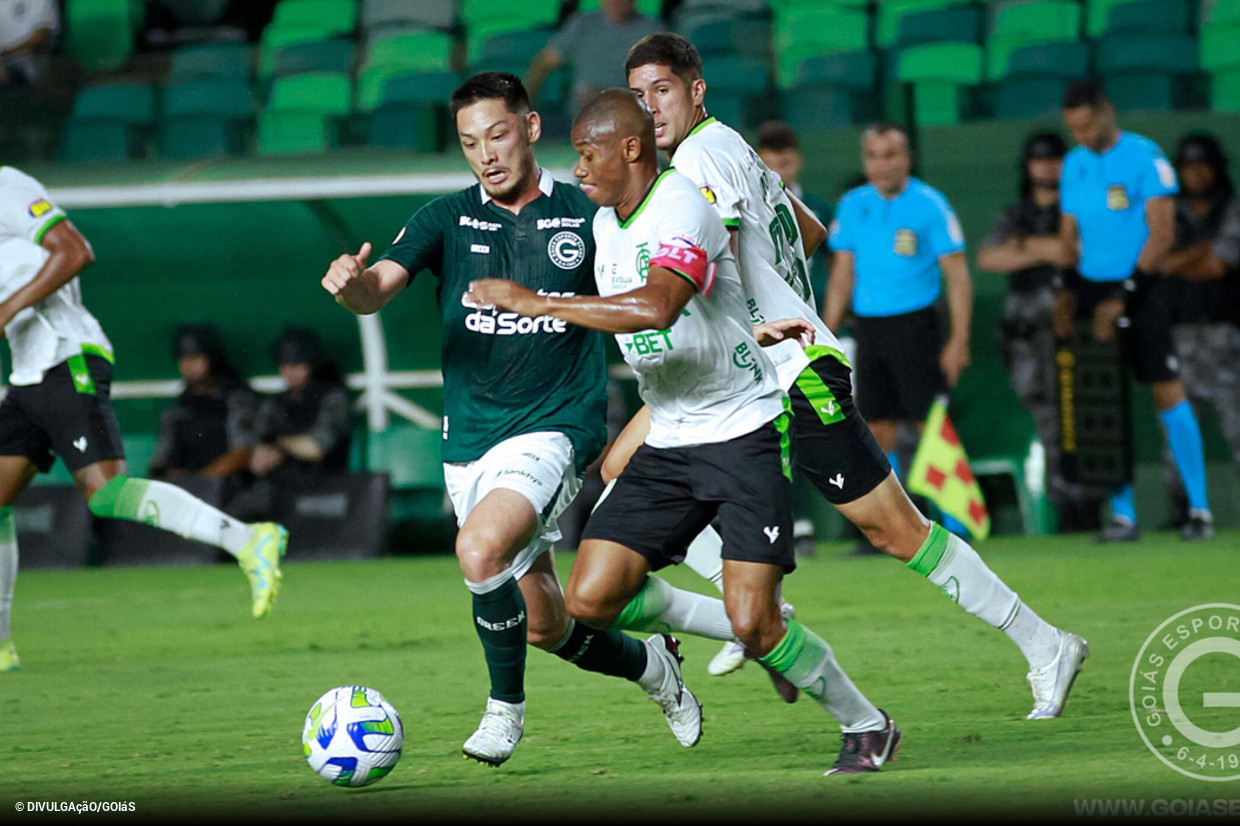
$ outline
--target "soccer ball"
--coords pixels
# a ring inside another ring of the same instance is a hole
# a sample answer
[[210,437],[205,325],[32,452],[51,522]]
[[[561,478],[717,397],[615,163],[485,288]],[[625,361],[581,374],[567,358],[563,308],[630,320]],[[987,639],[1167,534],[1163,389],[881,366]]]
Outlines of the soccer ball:
[[335,785],[351,787],[366,786],[383,778],[391,771],[401,756],[403,743],[403,726],[398,712],[376,690],[361,686],[344,686],[331,689],[316,701],[305,718],[302,741],[304,754],[311,767],[321,776]]

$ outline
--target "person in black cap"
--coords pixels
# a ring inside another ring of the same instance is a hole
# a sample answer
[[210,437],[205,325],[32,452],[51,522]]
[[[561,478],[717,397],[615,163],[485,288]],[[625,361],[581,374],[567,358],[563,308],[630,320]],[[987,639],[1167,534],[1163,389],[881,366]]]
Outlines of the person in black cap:
[[324,354],[317,333],[307,328],[287,327],[272,346],[272,357],[286,386],[284,391],[264,399],[259,408],[254,428],[257,443],[251,455],[250,468],[257,481],[247,492],[243,506],[248,514],[271,513],[276,487],[301,485],[307,478],[322,474],[342,473],[347,470],[351,431],[349,399],[338,369]]
[[1037,435],[1045,450],[1047,459],[1048,497],[1058,511],[1060,530],[1094,530],[1099,527],[1098,514],[1104,491],[1091,490],[1063,479],[1060,466],[1058,415],[1056,403],[1055,338],[1050,316],[1055,302],[1054,282],[1057,271],[1065,267],[1063,247],[1058,237],[1060,221],[1059,183],[1067,145],[1061,136],[1050,131],[1030,135],[1023,148],[1020,200],[1004,208],[981,245],[978,262],[981,269],[1009,274],[1002,326],[1002,350],[1012,388],[1033,419]]
[[[1196,405],[1206,402],[1212,404],[1235,461],[1240,465],[1240,208],[1228,170],[1228,160],[1220,143],[1213,135],[1198,133],[1185,136],[1180,142],[1174,161],[1182,186],[1175,200],[1175,246],[1162,261],[1158,271],[1175,285],[1165,293],[1172,298],[1173,339],[1184,385],[1191,401]],[[1188,502],[1180,502],[1181,519]],[[1168,474],[1179,478],[1172,464]]]
[[185,388],[173,405],[164,412],[151,465],[152,476],[172,478],[193,474],[228,480],[224,495],[226,500],[241,487],[247,477],[254,440],[253,427],[257,398],[229,361],[219,330],[210,324],[183,324],[178,327],[174,336],[173,353]]

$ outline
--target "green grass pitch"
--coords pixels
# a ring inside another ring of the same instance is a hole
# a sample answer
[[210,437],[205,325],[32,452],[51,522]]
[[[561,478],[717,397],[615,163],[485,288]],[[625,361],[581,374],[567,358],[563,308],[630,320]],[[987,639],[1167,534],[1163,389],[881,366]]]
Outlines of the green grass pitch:
[[[526,736],[509,764],[494,770],[462,759],[459,746],[475,727],[486,697],[485,668],[456,561],[446,557],[395,558],[363,562],[286,564],[284,590],[272,616],[251,621],[245,577],[233,566],[31,571],[19,578],[12,627],[24,668],[0,676],[0,817],[9,822],[16,803],[39,801],[134,801],[137,817],[212,818],[243,813],[288,820],[496,818],[508,822],[574,820],[762,821],[807,816],[817,821],[909,815],[1074,817],[1074,799],[1240,799],[1240,783],[1208,783],[1179,775],[1148,753],[1129,714],[1128,685],[1134,658],[1148,635],[1171,614],[1203,602],[1235,602],[1240,534],[1224,532],[1211,543],[1185,545],[1169,534],[1151,534],[1135,546],[1099,547],[1082,537],[992,539],[981,547],[990,565],[1045,618],[1087,637],[1094,651],[1062,719],[1029,723],[1024,661],[1002,633],[965,614],[920,577],[887,558],[846,559],[841,545],[824,545],[789,578],[784,591],[803,621],[827,639],[854,680],[899,723],[905,735],[902,758],[879,775],[823,778],[838,750],[838,728],[807,698],[790,707],[779,702],[762,671],[752,665],[723,679],[704,671],[716,643],[686,639],[686,679],[705,705],[705,738],[693,751],[679,748],[654,705],[632,684],[582,672],[538,650],[529,651]],[[299,741],[304,714],[322,691],[344,683],[379,688],[402,714],[406,732],[405,756],[387,779],[367,789],[345,790],[324,782],[304,764]],[[687,569],[666,573],[676,585],[707,590]],[[572,557],[560,557],[565,577]]]

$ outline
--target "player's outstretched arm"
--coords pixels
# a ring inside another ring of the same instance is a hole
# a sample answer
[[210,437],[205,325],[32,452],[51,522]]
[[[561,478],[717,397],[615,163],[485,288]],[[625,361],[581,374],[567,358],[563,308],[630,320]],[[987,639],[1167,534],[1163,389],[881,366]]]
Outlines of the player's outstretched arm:
[[373,314],[381,309],[408,284],[409,272],[393,261],[382,260],[367,268],[367,259],[372,249],[371,243],[365,242],[356,255],[344,254],[333,261],[321,282],[324,289],[336,298],[339,304],[354,313],[360,315]]
[[973,304],[973,287],[964,253],[956,252],[939,258],[939,265],[946,282],[947,300],[951,324],[950,336],[940,355],[940,365],[949,387],[955,387],[964,368],[971,362],[970,342],[971,320]]
[[646,284],[632,291],[608,297],[592,296],[557,297],[545,296],[509,281],[498,279],[485,279],[472,282],[467,298],[479,307],[493,307],[531,317],[550,316],[584,327],[608,333],[626,333],[652,329],[661,330],[672,326],[694,293],[695,285],[685,277],[667,268],[650,265]]
[[844,315],[850,304],[855,281],[855,255],[848,251],[837,251],[833,260],[823,312],[823,321],[832,332],[838,331],[844,319]]
[[7,324],[22,310],[37,303],[67,284],[95,261],[94,253],[88,241],[68,219],[55,224],[44,236],[40,244],[51,254],[44,264],[32,279],[0,304],[0,335]]

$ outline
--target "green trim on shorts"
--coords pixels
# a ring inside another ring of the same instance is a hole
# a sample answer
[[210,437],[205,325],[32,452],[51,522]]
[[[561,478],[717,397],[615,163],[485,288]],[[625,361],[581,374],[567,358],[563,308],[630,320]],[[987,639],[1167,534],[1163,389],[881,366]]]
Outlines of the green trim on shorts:
[[929,576],[938,566],[947,548],[949,533],[936,522],[931,524],[931,531],[916,554],[906,566],[924,576]]
[[836,348],[825,345],[815,344],[805,348],[804,352],[811,362],[825,356],[829,356],[834,358],[845,366],[851,368],[852,366],[843,352]]
[[81,348],[83,355],[93,355],[101,358],[114,365],[115,361],[113,353],[105,348],[99,345],[91,343],[82,343]]
[[780,435],[780,443],[781,463],[783,475],[791,482],[792,478],[791,443],[790,430],[792,421],[791,404],[790,400],[785,396],[784,401],[784,412],[775,418],[772,423]]
[[96,387],[84,355],[80,354],[69,357],[66,362],[72,377],[75,389],[79,394],[96,395]]
[[815,412],[822,424],[828,425],[845,420],[845,415],[841,406],[836,399],[832,391],[814,370],[812,364],[804,369],[798,376],[795,383],[813,407]]
[[63,213],[52,217],[43,227],[39,229],[34,238],[34,243],[40,245],[48,232],[55,226],[63,221],[67,220],[67,215]]

